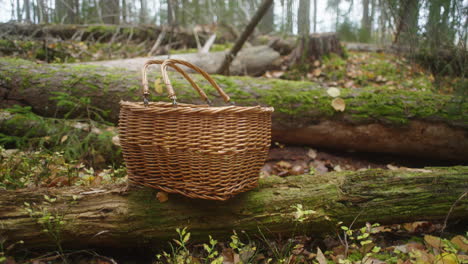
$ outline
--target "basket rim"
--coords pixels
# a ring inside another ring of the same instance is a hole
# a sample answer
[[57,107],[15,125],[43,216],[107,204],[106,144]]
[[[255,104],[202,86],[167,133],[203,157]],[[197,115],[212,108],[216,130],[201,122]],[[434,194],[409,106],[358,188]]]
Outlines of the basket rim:
[[136,102],[124,101],[120,101],[120,105],[122,108],[126,108],[130,110],[142,112],[154,112],[158,111],[169,112],[199,113],[244,113],[248,112],[255,113],[272,113],[275,109],[272,107],[264,107],[259,105],[255,106],[237,106],[233,105],[227,106],[219,106],[199,105],[182,103],[178,103],[176,108],[172,103],[168,102],[149,102],[148,106],[145,106],[143,102]]

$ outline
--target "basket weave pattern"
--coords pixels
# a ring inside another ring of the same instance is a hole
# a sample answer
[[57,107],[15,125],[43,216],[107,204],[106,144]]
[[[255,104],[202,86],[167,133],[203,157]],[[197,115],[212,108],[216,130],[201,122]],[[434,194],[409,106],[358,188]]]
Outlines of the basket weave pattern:
[[[150,103],[121,102],[121,109],[119,123],[120,139],[128,171],[129,180],[135,183],[194,198],[225,200],[236,194],[256,187],[260,170],[265,161],[271,140],[271,116],[273,108],[256,106],[252,107],[229,106],[223,107],[212,107],[205,105],[177,104],[160,102]],[[202,70],[188,63],[176,60],[150,61],[145,65],[144,72],[149,64],[162,64],[162,74],[171,99],[176,100],[166,72],[168,66],[173,67],[178,71],[176,64],[183,64],[199,72]],[[220,90],[211,78],[203,72],[205,77]],[[143,83],[147,93],[147,81],[144,73]],[[193,86],[193,82],[188,75],[183,75]],[[225,100],[229,102],[229,97],[220,93]],[[200,95],[206,99],[203,92],[199,90]]]

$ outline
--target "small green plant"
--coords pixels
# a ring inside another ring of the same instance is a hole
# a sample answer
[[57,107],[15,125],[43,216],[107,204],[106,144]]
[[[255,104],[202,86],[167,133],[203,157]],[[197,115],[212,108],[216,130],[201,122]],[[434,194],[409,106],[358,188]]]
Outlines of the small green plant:
[[[40,205],[33,203],[24,202],[25,210],[42,228],[42,232],[46,233],[54,242],[57,247],[58,251],[64,262],[67,262],[62,245],[62,235],[63,229],[66,224],[65,217],[67,213],[66,209],[64,213],[59,212],[56,202],[57,202],[57,198],[54,198],[47,195],[43,195],[44,203]],[[72,196],[73,201],[68,204],[72,205],[76,200],[77,196]]]
[[290,207],[295,209],[297,210],[293,213],[294,219],[294,220],[299,222],[301,223],[309,217],[307,216],[309,216],[316,213],[316,211],[312,210],[304,210],[303,205],[301,204],[297,204]]
[[187,248],[187,244],[190,238],[190,234],[185,226],[183,229],[177,228],[176,231],[179,237],[178,239],[173,239],[175,245],[170,243],[171,250],[171,254],[164,251],[160,254],[156,255],[158,263],[162,263],[163,259],[167,264],[192,264],[192,259],[189,251]]
[[205,264],[223,264],[223,257],[221,256],[219,256],[219,252],[216,250],[216,246],[218,243],[218,241],[213,239],[210,234],[209,237],[209,245],[205,243],[203,246],[208,255],[205,259]]
[[341,243],[345,248],[344,255],[345,259],[340,259],[340,264],[349,264],[357,262],[361,263],[365,263],[369,258],[373,257],[381,251],[380,247],[374,244],[371,236],[372,232],[372,228],[378,227],[380,225],[377,223],[371,225],[367,223],[366,226],[362,227],[359,229],[352,229],[352,224],[349,226],[342,225],[342,221],[338,223],[341,232],[342,230],[342,235],[337,234]]

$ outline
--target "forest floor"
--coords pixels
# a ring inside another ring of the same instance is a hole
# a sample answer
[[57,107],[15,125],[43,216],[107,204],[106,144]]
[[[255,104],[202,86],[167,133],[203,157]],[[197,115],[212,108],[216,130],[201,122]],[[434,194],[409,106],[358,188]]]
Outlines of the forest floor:
[[[364,226],[340,225],[336,227],[336,232],[326,237],[310,237],[301,223],[301,217],[310,213],[307,209],[297,206],[297,232],[286,237],[266,238],[260,229],[257,234],[247,234],[238,229],[228,241],[218,241],[210,237],[205,244],[190,243],[189,230],[174,231],[174,241],[168,241],[169,247],[142,252],[122,252],[82,250],[78,251],[68,250],[61,252],[32,252],[22,248],[20,242],[4,249],[0,232],[0,263],[13,264],[23,262],[38,264],[67,262],[72,263],[123,263],[147,263],[151,262],[170,263],[287,263],[363,263],[367,264],[396,263],[400,264],[419,263],[468,263],[468,235],[465,224],[456,222],[430,222],[423,219],[415,222],[381,226],[376,223],[369,223]],[[103,164],[98,155],[84,160],[70,159],[68,142],[72,140],[72,136],[61,136],[62,148],[47,149],[47,144],[41,144],[45,148],[39,148],[28,139],[21,141],[2,134],[0,140],[0,175],[0,189],[13,189],[41,187],[56,187],[72,185],[97,186],[104,184],[127,182],[126,170],[120,159]],[[365,86],[377,86],[389,89],[408,89],[431,90],[443,93],[455,93],[466,84],[466,80],[452,77],[435,77],[418,65],[405,58],[393,54],[358,52],[347,52],[347,57],[343,58],[333,55],[315,63],[308,69],[285,71],[268,71],[261,78],[277,78],[297,80],[309,80],[330,88],[357,88]],[[268,159],[262,170],[261,178],[276,175],[284,177],[302,174],[325,174],[332,171],[351,170],[365,170],[370,168],[422,170],[427,166],[463,165],[450,162],[404,158],[386,155],[334,151],[303,146],[288,146],[274,141]],[[104,46],[89,47],[84,43],[63,43],[51,43],[49,49],[57,51],[55,62],[71,62],[123,58],[144,55],[140,46],[127,47],[114,43]],[[41,59],[43,48],[42,43],[10,42],[0,43],[3,48],[21,49],[9,55],[22,57],[34,60]],[[119,145],[116,141],[105,138],[104,144]],[[114,49],[118,51],[108,56],[104,52]],[[46,137],[34,141],[47,142]],[[102,164],[95,168],[89,164]]]

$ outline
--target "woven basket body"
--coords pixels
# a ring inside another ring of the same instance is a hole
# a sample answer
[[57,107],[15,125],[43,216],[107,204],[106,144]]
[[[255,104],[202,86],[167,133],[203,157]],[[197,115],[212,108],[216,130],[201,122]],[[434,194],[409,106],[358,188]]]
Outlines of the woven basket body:
[[274,109],[267,107],[245,107],[237,106],[215,107],[204,105],[176,104],[159,102],[149,104],[129,102],[121,102],[119,125],[120,139],[128,171],[129,180],[135,183],[159,189],[172,193],[178,193],[193,198],[225,200],[236,194],[256,187],[258,181],[260,170],[265,161],[270,144],[271,136],[271,115]]

